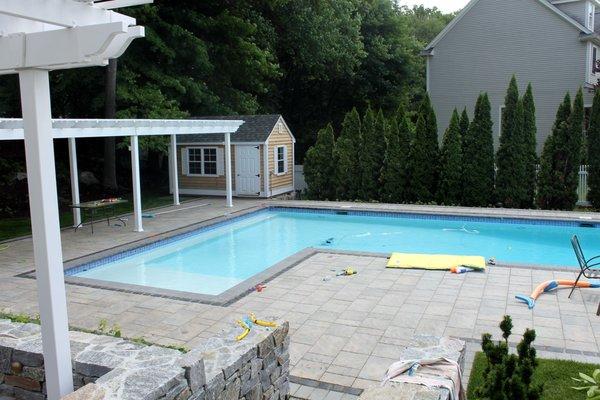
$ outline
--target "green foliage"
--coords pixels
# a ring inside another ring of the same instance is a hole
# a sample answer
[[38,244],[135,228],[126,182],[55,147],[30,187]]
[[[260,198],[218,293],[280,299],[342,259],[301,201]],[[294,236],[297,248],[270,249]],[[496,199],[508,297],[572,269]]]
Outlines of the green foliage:
[[[596,90],[594,97],[593,104],[590,116],[589,127],[587,134],[588,155],[596,155],[600,154],[600,90]],[[600,209],[600,157],[596,156],[594,157],[589,157],[588,183],[589,187],[589,191],[588,198],[596,209]]]
[[426,95],[420,106],[413,143],[411,144],[407,169],[410,182],[408,193],[408,201],[429,203],[435,199],[437,184],[437,177],[438,171],[437,164],[439,150],[436,117],[428,95]]
[[[535,369],[533,380],[533,385],[543,385],[543,391],[540,400],[585,400],[587,397],[585,392],[577,392],[572,389],[573,383],[572,377],[583,371],[591,375],[594,370],[600,368],[600,365],[589,364],[567,360],[547,359],[538,359],[538,365]],[[478,352],[475,355],[467,389],[467,398],[470,400],[482,400],[475,393],[475,389],[479,387],[483,384],[483,374],[487,366],[487,361],[484,353]]]
[[524,137],[524,107],[520,98],[516,78],[513,74],[505,99],[505,107],[502,114],[500,144],[496,158],[497,171],[496,180],[496,200],[505,207],[512,208],[519,208],[524,206],[527,201],[528,190],[527,184],[527,166],[529,159],[529,155],[526,149],[526,141]]
[[517,345],[517,354],[510,354],[508,340],[512,332],[512,319],[506,315],[500,325],[503,335],[503,340],[496,343],[492,341],[491,335],[487,333],[482,335],[482,349],[486,357],[487,363],[484,373],[483,382],[475,390],[476,397],[483,400],[511,400],[515,399],[526,400],[539,400],[542,392],[542,387],[532,383],[533,374],[538,364],[536,357],[536,350],[532,346],[535,339],[535,331],[526,328],[522,341]]
[[111,327],[106,319],[100,319],[99,324],[96,332],[102,334],[119,338],[123,337],[122,336],[121,327],[117,324],[113,324]]
[[571,378],[580,385],[572,388],[575,390],[580,391],[585,391],[588,399],[593,400],[600,400],[600,390],[599,386],[600,374],[600,369],[595,369],[592,376],[579,372],[579,378]]
[[463,205],[470,206],[487,206],[492,203],[494,184],[494,154],[492,130],[491,109],[489,99],[487,94],[483,94],[478,97],[475,107],[474,117],[463,140]]
[[406,151],[410,146],[410,132],[409,123],[404,108],[400,108],[394,117],[389,122],[389,128],[387,132],[386,146],[384,165],[381,178],[381,199],[383,202],[398,203],[405,201],[406,197],[406,189],[408,185],[407,173],[406,169],[408,156]]
[[536,175],[536,168],[538,161],[536,146],[537,129],[536,124],[536,113],[532,85],[528,84],[525,94],[522,99],[523,109],[523,127],[524,153],[526,158],[525,173],[527,190],[521,206],[525,208],[532,208],[535,204],[535,189],[537,184]]
[[571,110],[570,95],[567,94],[557,113],[551,136],[545,142],[540,164],[538,203],[542,209],[556,209],[573,210],[577,199],[578,170],[581,159],[581,150],[583,138],[584,107],[582,90],[580,88]]
[[335,175],[334,148],[335,142],[333,128],[330,123],[327,127],[319,131],[315,145],[307,151],[304,162],[304,175],[308,188],[308,197],[314,199],[320,199],[335,200],[335,187],[334,183]]
[[13,322],[22,323],[26,323],[41,324],[39,315],[33,316],[23,313],[13,313],[2,311],[0,309],[0,319],[7,319]]
[[459,205],[462,200],[463,179],[462,168],[462,149],[461,147],[462,141],[460,129],[460,116],[455,108],[451,118],[450,124],[444,135],[440,156],[440,174],[438,188],[438,202],[448,205]]
[[362,142],[359,152],[359,162],[361,185],[359,193],[359,197],[363,200],[377,200],[379,196],[379,189],[380,177],[383,166],[386,145],[385,141],[387,128],[385,119],[381,110],[377,114],[370,108],[368,108],[363,119],[362,130]]
[[359,153],[362,143],[361,125],[360,116],[355,108],[345,116],[342,126],[341,134],[336,143],[334,150],[334,158],[336,161],[335,182],[336,194],[337,198],[343,200],[354,200],[358,198],[361,187],[361,174],[359,164]]
[[465,146],[465,138],[467,137],[470,124],[470,122],[466,107],[462,111],[459,124],[460,135],[461,137],[461,148],[462,150]]

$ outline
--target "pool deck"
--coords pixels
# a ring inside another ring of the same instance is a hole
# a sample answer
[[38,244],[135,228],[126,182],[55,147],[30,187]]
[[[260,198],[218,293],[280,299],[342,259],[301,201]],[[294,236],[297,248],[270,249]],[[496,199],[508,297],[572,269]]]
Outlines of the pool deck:
[[[533,311],[514,300],[515,294],[529,294],[538,283],[550,279],[574,279],[575,272],[496,266],[481,274],[452,275],[447,272],[385,269],[386,259],[381,256],[318,252],[271,280],[263,293],[254,292],[225,307],[76,285],[67,285],[70,325],[94,330],[102,318],[120,326],[124,337],[141,337],[162,344],[177,344],[191,347],[208,336],[212,336],[246,313],[253,312],[262,317],[280,317],[290,320],[292,373],[295,391],[304,391],[307,398],[326,398],[331,387],[347,391],[376,384],[389,364],[395,361],[400,348],[415,334],[422,333],[455,336],[468,342],[467,374],[481,334],[487,332],[499,335],[497,325],[504,314],[511,315],[518,334],[528,327],[536,328],[537,336],[536,345],[540,356],[600,363],[600,318],[595,315],[600,299],[600,289],[576,290],[572,299],[568,299],[568,289],[542,295]],[[567,219],[586,222],[600,220],[599,213],[574,213],[370,204],[234,199],[234,209],[227,209],[220,198],[205,198],[156,211],[156,218],[144,220],[145,232],[135,233],[130,229],[98,223],[92,236],[87,227],[77,232],[65,229],[62,233],[63,253],[66,261],[137,241],[151,240],[166,232],[200,222],[266,205],[339,207],[362,209],[520,218]],[[37,314],[37,300],[35,280],[16,276],[34,269],[31,238],[8,242],[8,247],[0,251],[0,310]],[[358,276],[335,277],[335,271],[349,266],[358,270]]]

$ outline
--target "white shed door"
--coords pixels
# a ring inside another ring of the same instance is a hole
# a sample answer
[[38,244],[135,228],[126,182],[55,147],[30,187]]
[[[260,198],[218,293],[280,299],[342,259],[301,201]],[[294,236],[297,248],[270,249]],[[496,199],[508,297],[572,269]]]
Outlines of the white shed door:
[[260,175],[261,171],[260,164],[260,157],[259,146],[242,146],[236,145],[236,157],[235,161],[236,173],[236,191],[238,195],[260,196]]

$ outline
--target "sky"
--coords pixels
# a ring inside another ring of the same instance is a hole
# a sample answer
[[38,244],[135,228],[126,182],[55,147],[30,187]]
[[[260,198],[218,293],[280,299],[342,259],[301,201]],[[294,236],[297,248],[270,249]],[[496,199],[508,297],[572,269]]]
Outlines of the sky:
[[445,12],[453,12],[458,10],[465,6],[470,0],[398,0],[399,5],[404,5],[411,6],[421,4],[427,7],[436,7]]

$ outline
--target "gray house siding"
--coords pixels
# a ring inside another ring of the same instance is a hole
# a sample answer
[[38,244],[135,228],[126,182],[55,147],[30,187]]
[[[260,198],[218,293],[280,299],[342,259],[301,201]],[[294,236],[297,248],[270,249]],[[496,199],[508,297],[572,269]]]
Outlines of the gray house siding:
[[585,25],[586,13],[586,5],[585,1],[580,1],[576,2],[568,3],[555,4],[555,6],[565,13],[570,16],[578,22],[583,25]]
[[[440,137],[448,125],[454,107],[460,110],[466,106],[471,118],[476,99],[480,92],[488,92],[492,108],[492,117],[494,125],[494,141],[498,144],[500,124],[500,110],[510,78],[515,73],[519,82],[520,90],[524,91],[528,82],[532,83],[537,107],[538,151],[541,151],[544,142],[551,130],[557,108],[567,90],[573,94],[586,82],[587,45],[579,40],[579,30],[537,0],[479,0],[463,17],[435,46],[433,56],[428,58],[428,88],[437,117]],[[586,91],[586,104],[591,102],[591,97]]]

